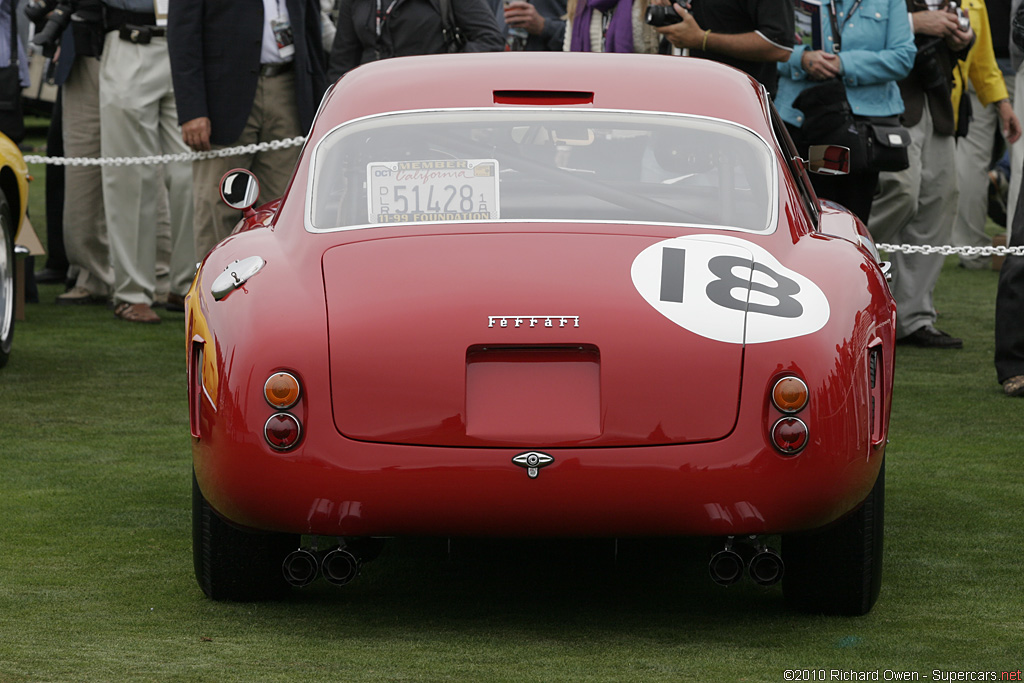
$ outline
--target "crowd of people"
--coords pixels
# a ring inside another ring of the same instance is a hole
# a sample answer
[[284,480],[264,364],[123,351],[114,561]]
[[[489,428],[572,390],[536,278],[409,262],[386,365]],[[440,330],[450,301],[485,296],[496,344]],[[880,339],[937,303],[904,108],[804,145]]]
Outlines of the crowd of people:
[[[765,86],[796,144],[843,144],[812,127],[811,102],[829,92],[855,119],[893,121],[907,132],[905,163],[895,168],[859,163],[845,176],[816,175],[811,179],[819,196],[849,206],[879,242],[914,245],[984,246],[990,171],[1006,149],[1020,170],[1022,97],[1013,105],[1014,82],[1023,77],[1018,51],[1011,60],[1010,22],[1021,0],[917,0],[820,0],[816,14],[791,0],[449,0],[67,0],[44,17],[47,22],[73,11],[61,32],[46,31],[36,11],[37,44],[53,59],[52,76],[60,90],[47,146],[73,157],[136,157],[239,146],[306,135],[327,84],[367,61],[412,54],[514,50],[647,53],[713,59],[743,70]],[[48,189],[48,223],[56,224],[59,244],[38,277],[67,284],[59,305],[106,304],[125,322],[159,323],[158,307],[181,310],[195,263],[230,232],[238,216],[218,198],[218,179],[230,168],[247,167],[257,175],[267,198],[283,194],[299,150],[296,146],[235,156],[157,165],[69,166]],[[898,343],[938,349],[961,349],[963,341],[937,328],[932,295],[943,264],[942,254],[891,253]],[[1024,395],[1024,363],[997,369],[1007,395]],[[1008,224],[1015,244],[1024,215],[1014,214],[1022,174],[1011,172]],[[0,61],[11,54],[9,17],[15,0],[0,1]],[[964,268],[989,267],[991,258],[962,255]],[[996,327],[1004,337],[1022,326],[1004,316]],[[445,26],[444,6],[451,7],[458,31]]]

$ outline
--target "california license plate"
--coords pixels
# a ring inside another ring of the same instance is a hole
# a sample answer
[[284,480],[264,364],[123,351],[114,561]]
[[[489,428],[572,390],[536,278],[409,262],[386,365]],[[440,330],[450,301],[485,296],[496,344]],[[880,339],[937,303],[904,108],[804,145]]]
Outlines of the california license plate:
[[367,166],[368,206],[369,223],[383,223],[466,221],[483,221],[499,219],[498,162],[493,159],[443,159],[393,162],[371,162]]

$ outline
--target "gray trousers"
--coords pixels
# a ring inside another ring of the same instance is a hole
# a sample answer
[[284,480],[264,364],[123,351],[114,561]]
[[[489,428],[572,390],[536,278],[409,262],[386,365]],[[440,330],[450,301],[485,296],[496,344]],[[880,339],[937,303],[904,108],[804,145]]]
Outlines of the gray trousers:
[[[956,160],[959,195],[957,211],[951,238],[953,246],[991,247],[992,242],[985,229],[988,217],[988,196],[989,180],[987,172],[991,162],[991,156],[996,135],[1001,135],[999,117],[995,106],[983,107],[977,95],[972,84],[968,90],[973,114],[967,136],[956,141]],[[969,256],[961,254],[958,260],[967,268],[989,268],[992,262],[991,256]],[[1012,85],[1008,83],[1008,88],[1012,94]]]
[[[869,229],[876,242],[917,245],[948,245],[958,200],[954,137],[935,134],[929,110],[925,107],[921,122],[911,128],[910,167],[902,172],[881,172],[870,216]],[[897,252],[891,255],[893,277],[891,286],[897,305],[897,338],[904,337],[925,326],[934,324],[936,317],[932,296],[945,258],[940,254],[908,254]]]

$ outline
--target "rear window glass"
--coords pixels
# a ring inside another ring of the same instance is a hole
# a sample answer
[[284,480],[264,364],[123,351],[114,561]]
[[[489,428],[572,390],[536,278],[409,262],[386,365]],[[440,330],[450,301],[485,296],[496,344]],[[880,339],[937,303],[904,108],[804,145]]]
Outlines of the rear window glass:
[[550,110],[534,108],[408,112],[383,115],[354,121],[330,132],[315,149],[307,196],[309,228],[318,231],[425,222],[543,221],[681,224],[766,232],[774,228],[776,183],[773,155],[764,140],[746,128],[720,120],[669,114],[569,109]]

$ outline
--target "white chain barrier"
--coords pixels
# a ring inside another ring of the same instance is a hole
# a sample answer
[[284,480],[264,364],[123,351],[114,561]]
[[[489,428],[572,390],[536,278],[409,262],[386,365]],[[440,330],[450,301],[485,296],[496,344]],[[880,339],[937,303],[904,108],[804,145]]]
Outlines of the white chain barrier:
[[908,254],[940,254],[946,256],[954,254],[961,254],[969,256],[1012,255],[1020,256],[1024,254],[1024,246],[1009,247],[1005,246],[993,246],[975,247],[971,246],[961,247],[946,245],[941,246],[900,244],[899,245],[879,243],[875,246],[881,251],[890,252],[900,252]]
[[55,157],[32,155],[24,155],[25,162],[64,166],[111,166],[150,165],[179,162],[254,154],[261,151],[282,149],[303,144],[305,137],[299,136],[290,138],[202,152],[187,152],[140,157]]
[[[201,152],[189,152],[140,157],[56,157],[33,155],[24,155],[25,163],[33,163],[64,166],[109,166],[146,165],[179,162],[254,154],[262,151],[282,149],[303,144],[306,137],[297,137]],[[971,256],[1013,255],[1024,256],[1024,246],[1009,247],[1003,246],[966,247],[877,243],[876,247],[881,251],[911,254],[940,254],[946,256],[956,254]]]

